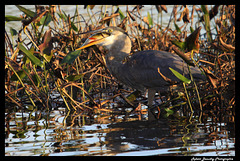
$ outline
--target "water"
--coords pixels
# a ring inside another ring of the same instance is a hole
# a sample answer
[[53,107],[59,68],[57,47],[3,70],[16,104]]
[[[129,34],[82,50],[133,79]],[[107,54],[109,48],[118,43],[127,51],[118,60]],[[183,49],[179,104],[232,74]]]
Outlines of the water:
[[229,116],[212,115],[209,113],[201,113],[188,116],[184,116],[178,115],[166,118],[162,116],[159,120],[151,121],[143,121],[136,111],[128,115],[121,113],[109,113],[93,114],[81,112],[82,113],[66,113],[64,108],[60,108],[49,112],[44,111],[5,113],[5,156],[93,156],[97,155],[106,156],[112,155],[121,156],[147,156],[151,155],[164,156],[176,156],[235,156],[235,134],[234,123]]
[[[148,156],[152,155],[159,156],[235,156],[235,133],[234,120],[233,116],[222,111],[215,111],[207,110],[203,113],[185,114],[180,110],[179,114],[169,117],[161,117],[156,121],[146,121],[147,115],[144,113],[136,112],[128,113],[112,107],[108,107],[114,109],[115,113],[99,112],[100,113],[79,112],[69,113],[63,108],[56,108],[51,111],[38,110],[34,111],[26,110],[20,110],[10,113],[6,107],[5,114],[5,155],[8,156],[94,156],[113,156]],[[5,5],[5,15],[19,16],[21,14],[15,6],[9,5]],[[157,12],[154,6],[145,5],[142,14],[147,16],[147,10],[157,18]],[[7,22],[5,26],[6,31],[9,32],[9,28],[13,27],[18,31],[21,26],[19,22]],[[73,17],[76,6],[61,6],[61,9]],[[163,25],[167,26],[172,9],[170,5],[167,16],[163,18]],[[79,13],[87,15],[83,6],[79,6]],[[119,6],[123,13],[126,9],[125,6]],[[34,6],[25,6],[26,8],[34,10]],[[180,27],[182,22],[177,22]],[[96,6],[97,11],[100,6]],[[154,18],[154,22],[158,21]]]
[[[173,7],[173,5],[167,5],[168,14],[163,11],[162,18],[162,22],[161,19],[161,15],[158,15],[155,5],[144,5],[144,7],[140,10],[141,12],[142,17],[147,17],[148,13],[149,12],[152,17],[153,23],[157,23],[162,25],[164,27],[162,28],[167,27],[171,14]],[[17,16],[18,17],[23,14],[15,5],[5,5],[5,15]],[[17,21],[12,21],[5,23],[5,27],[6,31],[10,34],[10,27],[12,27],[17,30],[17,31],[21,29],[21,25],[22,24]],[[73,16],[75,12],[76,8],[76,5],[60,5],[61,10],[65,12],[68,15]],[[94,9],[91,11],[90,9],[90,14],[94,13],[95,14],[96,12],[96,19],[100,18],[101,19],[99,12],[101,9],[104,13],[106,5],[102,8],[101,7],[103,6],[101,5],[95,5]],[[89,16],[86,9],[85,10],[83,5],[79,5],[77,6],[78,10],[79,14],[80,14],[88,20]],[[112,5],[107,5],[107,10],[108,14],[110,14],[116,11],[118,7],[114,7],[113,11],[112,9]],[[197,14],[194,14],[193,21],[194,21],[193,26],[197,24],[201,26],[203,25],[199,23],[197,23],[198,18]],[[35,6],[33,5],[21,5],[24,7],[33,11],[35,11]],[[126,14],[126,5],[119,5],[119,7],[123,13],[125,16]],[[177,18],[179,18],[180,14],[183,10],[182,8],[181,11],[179,6],[178,9]],[[177,21],[176,23],[179,27],[183,25],[183,21]],[[175,29],[174,23],[172,22],[171,22],[169,27],[173,29]],[[136,5],[128,5],[129,7],[130,12],[135,6]],[[189,9],[190,13],[192,9],[192,5],[187,5]],[[208,5],[209,10],[214,6],[212,5]],[[140,22],[140,18],[136,18],[136,22]],[[190,24],[188,24],[189,35],[190,33]],[[203,27],[201,33],[201,34],[205,32]],[[196,5],[196,8],[200,8],[200,5]],[[57,6],[57,8],[57,14],[59,11]],[[144,22],[140,24],[144,25]],[[92,20],[95,22],[95,19]],[[190,15],[191,17],[191,12]],[[218,17],[220,16],[215,16]]]
[[[5,15],[17,16],[18,17],[23,14],[15,5],[5,5]],[[158,13],[154,5],[144,5],[141,12],[143,16],[147,16],[147,12],[150,12],[156,18]],[[76,8],[76,5],[60,5],[61,10],[65,12],[68,15],[73,16],[75,12]],[[77,5],[79,14],[83,14],[81,15],[88,21],[89,16],[86,8],[85,10],[83,5]],[[168,13],[165,13],[163,17],[163,24],[165,27],[168,23],[169,17],[171,13],[173,5],[169,5],[168,8]],[[14,26],[17,29],[21,27],[21,23],[13,21],[10,21],[5,24],[7,29]],[[95,5],[94,9],[92,10],[90,10],[90,14],[95,13],[96,13],[96,18],[98,19],[100,15],[99,16],[99,11],[101,11],[101,9],[102,5]],[[114,7],[114,9],[112,12],[112,5],[108,5],[107,8],[107,10],[108,14],[112,14],[111,13],[116,11],[118,7]],[[33,11],[35,11],[35,6],[33,5],[21,5],[24,7]],[[119,5],[120,10],[126,15],[126,5]],[[132,10],[135,6],[136,5],[129,5],[129,10]],[[106,4],[102,9],[103,13],[105,10]],[[56,12],[59,13],[58,6]],[[154,22],[157,23],[157,21],[158,20],[154,19]],[[95,21],[94,17],[93,20],[94,21]],[[139,20],[137,19],[136,19],[137,21]]]

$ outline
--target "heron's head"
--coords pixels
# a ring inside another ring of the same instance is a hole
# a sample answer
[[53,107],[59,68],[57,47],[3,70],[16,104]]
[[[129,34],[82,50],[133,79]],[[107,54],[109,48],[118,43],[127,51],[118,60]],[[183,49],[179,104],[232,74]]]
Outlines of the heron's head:
[[101,29],[93,31],[90,31],[94,33],[94,34],[89,37],[81,47],[76,50],[80,50],[93,45],[97,45],[104,46],[109,49],[110,49],[113,44],[118,40],[120,40],[126,38],[127,33],[122,29],[118,27],[116,27],[110,26],[112,27],[108,27]]

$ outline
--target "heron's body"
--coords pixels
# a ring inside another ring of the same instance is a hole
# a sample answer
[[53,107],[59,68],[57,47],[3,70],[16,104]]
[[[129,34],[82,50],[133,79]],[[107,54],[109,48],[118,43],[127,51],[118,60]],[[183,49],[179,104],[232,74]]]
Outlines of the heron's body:
[[[190,78],[188,69],[187,65],[182,58],[175,54],[167,52],[154,50],[141,51],[133,54],[131,56],[127,61],[123,60],[130,54],[131,48],[131,43],[130,39],[126,33],[122,29],[115,27],[108,27],[100,31],[102,32],[98,32],[89,38],[80,49],[96,44],[104,46],[108,49],[108,53],[105,56],[107,66],[113,76],[117,78],[121,82],[135,89],[142,91],[148,90],[148,97],[151,97],[148,102],[150,106],[152,103],[153,97],[157,91],[163,92],[167,91],[170,85],[173,85],[167,81],[163,78],[166,77],[172,81],[179,82],[180,84],[180,80],[173,74],[169,68],[170,67],[175,70],[184,75],[188,78]],[[195,80],[200,80],[205,79],[201,72],[197,67],[191,67],[191,72]],[[158,69],[159,67],[160,72],[162,75],[159,74]]]
[[[109,59],[109,55],[106,55],[107,66],[111,72],[113,76],[117,78],[121,82],[133,88],[141,91],[145,91],[146,89],[150,89],[163,92],[167,91],[172,84],[166,81],[158,72],[158,68],[163,76],[165,76],[174,82],[174,81],[180,83],[180,80],[170,71],[169,67],[170,67],[189,78],[190,78],[187,65],[178,55],[174,54],[168,52],[151,50],[144,51],[138,52],[132,55],[130,59],[125,62],[121,61],[115,61],[112,56]],[[197,80],[201,80],[203,77],[200,70],[195,67],[190,67],[193,77]],[[114,68],[113,66],[114,63]]]

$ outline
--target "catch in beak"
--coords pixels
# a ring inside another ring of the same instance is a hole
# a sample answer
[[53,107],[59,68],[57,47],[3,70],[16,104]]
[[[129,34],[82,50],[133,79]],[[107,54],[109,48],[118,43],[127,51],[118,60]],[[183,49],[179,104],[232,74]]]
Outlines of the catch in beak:
[[93,45],[100,44],[104,41],[106,40],[104,39],[108,37],[112,34],[107,30],[102,29],[94,31],[93,30],[94,34],[89,37],[80,48],[79,48],[75,50],[80,50],[88,47]]

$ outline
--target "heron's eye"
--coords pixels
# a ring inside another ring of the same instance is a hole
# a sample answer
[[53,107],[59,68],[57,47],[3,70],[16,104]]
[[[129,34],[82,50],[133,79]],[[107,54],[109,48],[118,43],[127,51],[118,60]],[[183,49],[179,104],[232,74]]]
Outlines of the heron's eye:
[[112,33],[113,30],[112,29],[108,29],[107,31],[108,33]]

